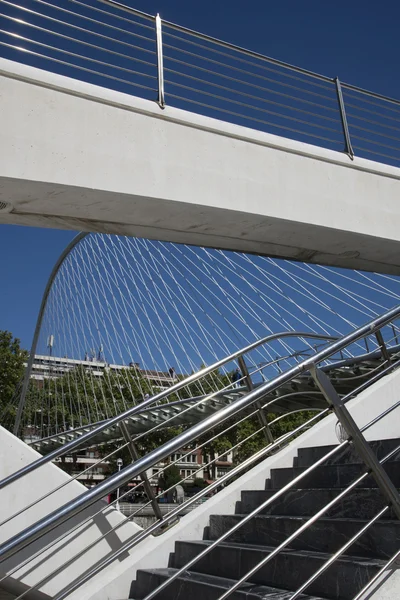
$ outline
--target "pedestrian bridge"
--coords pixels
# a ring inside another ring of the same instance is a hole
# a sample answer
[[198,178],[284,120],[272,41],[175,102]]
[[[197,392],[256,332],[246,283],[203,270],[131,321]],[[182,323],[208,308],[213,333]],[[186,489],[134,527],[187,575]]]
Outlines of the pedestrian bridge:
[[[174,80],[166,85],[176,106],[165,105],[164,88],[160,89],[160,52],[158,56],[159,102],[125,92],[127,85],[137,85],[135,93],[147,87],[130,78],[131,71],[114,57],[140,61],[135,55],[127,56],[125,38],[112,39],[112,48],[96,38],[75,41],[80,50],[80,61],[71,62],[70,55],[59,39],[46,54],[42,41],[34,40],[35,29],[23,29],[27,36],[13,34],[12,24],[29,25],[6,12],[3,16],[11,30],[2,32],[0,46],[7,58],[0,58],[0,204],[0,223],[53,227],[120,234],[249,252],[323,264],[392,273],[400,273],[400,174],[397,136],[391,129],[400,105],[392,101],[384,103],[381,96],[346,87],[350,124],[353,128],[353,152],[339,82],[312,74],[297,94],[297,106],[281,99],[290,87],[299,90],[298,76],[277,61],[251,53],[226,58],[217,83],[211,79],[207,84],[217,86],[217,92],[207,91],[206,84],[194,94],[192,85],[186,95],[187,107],[207,114],[197,114],[181,108],[183,104],[173,92],[186,86]],[[250,58],[271,71],[271,64],[278,64],[273,90],[266,87],[255,96],[260,80],[259,65],[239,67]],[[98,68],[99,54],[90,56],[91,48],[114,55],[113,71]],[[45,69],[59,67],[53,51],[66,54],[70,68],[54,74]],[[205,51],[228,55],[229,43],[222,52],[210,47],[212,39],[204,36]],[[255,70],[243,78],[241,89],[233,87],[244,69]],[[24,53],[4,34],[24,40]],[[88,81],[96,66],[96,85],[82,80],[81,68]],[[166,56],[171,44],[165,44],[165,67],[179,55]],[[108,89],[114,80],[126,82],[117,89]],[[192,69],[205,71],[198,61],[193,59]],[[43,59],[27,65],[30,54]],[[194,78],[182,66],[179,76]],[[164,33],[166,41],[169,29],[178,28],[165,23]],[[20,11],[35,12],[16,5],[16,17]],[[93,62],[91,69],[82,66],[84,60]],[[49,34],[58,35],[54,21]],[[188,56],[188,51],[180,47],[179,56]],[[126,34],[136,35],[132,24]],[[140,50],[150,52],[142,40]],[[173,69],[165,68],[165,79]],[[212,110],[201,110],[214,102]],[[158,21],[157,43],[161,41]],[[144,72],[138,75],[157,78]],[[211,63],[223,64],[211,57]]]

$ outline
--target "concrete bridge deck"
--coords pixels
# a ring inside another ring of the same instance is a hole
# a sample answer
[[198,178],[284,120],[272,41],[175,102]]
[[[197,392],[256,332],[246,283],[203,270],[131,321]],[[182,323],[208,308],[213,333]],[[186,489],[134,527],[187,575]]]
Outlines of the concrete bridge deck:
[[123,234],[276,256],[317,263],[400,274],[400,169],[360,158],[351,159],[343,154],[169,107],[161,110],[156,103],[54,74],[0,58],[0,202],[8,205],[0,211],[0,223],[5,223]]

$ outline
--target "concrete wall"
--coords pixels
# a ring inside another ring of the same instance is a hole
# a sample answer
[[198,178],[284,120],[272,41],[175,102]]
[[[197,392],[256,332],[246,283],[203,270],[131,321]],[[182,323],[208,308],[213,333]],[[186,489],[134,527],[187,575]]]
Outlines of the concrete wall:
[[0,58],[0,201],[12,203],[12,213],[0,211],[0,222],[107,232],[253,252],[327,264],[396,273],[400,271],[400,169],[357,158],[353,161],[342,154],[168,107],[162,111],[155,103],[70,79]]
[[[126,524],[89,550],[84,551],[88,544],[95,541],[111,528],[123,520],[123,515],[108,506],[105,513],[93,517],[88,524],[81,527],[75,532],[1,583],[1,587],[6,591],[17,594],[25,590],[27,586],[33,585],[54,570],[61,567],[61,573],[40,588],[40,593],[28,594],[30,599],[50,598],[81,574],[90,566],[107,556],[125,540],[142,529],[133,523]],[[18,481],[1,490],[1,501],[0,522],[4,521],[27,506],[44,496],[42,501],[0,527],[0,544],[28,526],[86,490],[84,486],[70,478],[67,474],[53,464],[48,464]],[[41,456],[23,442],[4,429],[0,427],[0,480]],[[74,525],[83,521],[77,517],[73,521],[62,526],[9,559],[0,565],[0,578],[39,549],[43,548],[61,533],[70,531]],[[99,502],[81,515],[89,517],[105,507],[105,502]],[[83,555],[71,565],[64,568],[66,560],[83,551]],[[68,481],[65,487],[50,495],[50,492]]]
[[[333,445],[338,443],[335,431],[336,419],[334,415],[330,415],[297,439],[276,455],[269,458],[193,511],[182,518],[180,523],[159,537],[155,538],[150,537],[137,548],[131,551],[131,555],[121,562],[106,569],[90,582],[69,597],[69,600],[117,600],[128,597],[130,586],[137,569],[161,567],[167,566],[170,553],[174,550],[175,540],[196,540],[203,538],[204,528],[208,525],[210,514],[234,514],[236,502],[240,499],[241,490],[264,489],[265,479],[269,477],[271,468],[290,467],[299,448],[318,446]],[[380,414],[400,400],[400,369],[379,381],[350,402],[348,406],[359,427],[363,427]],[[365,437],[369,440],[400,438],[400,407],[366,431]],[[389,588],[394,594],[379,596],[371,596],[371,600],[386,600],[400,597],[400,585],[398,574],[394,579],[393,571],[376,594],[385,594]]]

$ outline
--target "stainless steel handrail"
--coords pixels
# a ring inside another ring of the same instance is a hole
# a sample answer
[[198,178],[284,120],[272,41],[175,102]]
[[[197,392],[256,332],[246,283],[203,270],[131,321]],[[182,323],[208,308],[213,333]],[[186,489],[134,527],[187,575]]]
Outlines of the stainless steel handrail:
[[[349,444],[351,440],[345,440],[322,457],[278,491],[242,519],[236,524],[177,571],[145,597],[144,600],[150,600],[177,578],[209,553],[222,542],[227,539],[255,516],[273,503],[327,460],[333,457]],[[271,560],[292,541],[295,539],[313,523],[362,482],[371,472],[367,470],[331,501],[310,518],[283,542],[254,567],[228,590],[229,594],[224,594],[221,598],[226,598],[251,576]],[[364,432],[385,416],[400,406],[400,402],[397,403],[376,417],[360,430]],[[379,461],[382,464],[400,451],[400,445]],[[61,600],[58,596],[56,600]]]
[[154,465],[182,447],[190,443],[204,433],[261,399],[268,393],[278,388],[301,373],[310,370],[311,366],[317,364],[351,344],[373,333],[400,316],[400,305],[329,345],[321,351],[267,383],[262,385],[217,413],[207,418],[109,478],[51,513],[15,536],[0,546],[0,559],[4,560],[72,517],[126,483],[131,479]]
[[0,489],[49,462],[70,452],[91,439],[97,434],[110,427],[141,411],[146,407],[151,405],[163,399],[173,393],[200,379],[206,375],[256,348],[260,346],[281,338],[291,337],[329,340],[336,339],[332,336],[323,335],[307,332],[281,332],[276,334],[272,334],[254,342],[209,366],[204,368],[167,389],[118,415],[108,420],[101,423],[94,429],[74,440],[33,462],[0,481]]
[[[268,62],[277,66],[297,72],[328,83],[334,83],[334,78],[329,77],[268,56],[225,41],[202,33],[169,21],[162,19],[163,25],[175,30],[198,38],[207,42],[209,42],[257,59]],[[344,82],[340,82],[342,86],[357,92],[364,94],[399,105],[400,105],[400,100],[383,95]],[[148,19],[155,19],[149,15],[115,0],[99,0],[105,4],[117,8],[129,13]]]
[[[280,449],[285,442],[289,442],[292,437],[304,431],[314,424],[322,417],[329,413],[329,409],[323,409],[320,413],[301,425],[277,439],[273,444],[267,446],[235,467],[216,481],[162,517],[162,523],[158,522],[133,539],[126,543],[121,553],[135,546],[149,536],[155,534],[164,526],[178,517],[181,513],[202,500],[204,495],[215,490],[222,485],[228,483],[230,479],[237,477],[244,470],[250,467],[256,462],[265,458],[273,451]],[[61,541],[65,536],[69,535],[103,512],[104,508],[82,522],[78,524],[61,537],[42,548],[32,556],[28,557],[23,563],[18,565],[4,577],[0,581],[11,575],[18,570]],[[346,402],[356,395],[400,365],[400,361],[391,364],[379,373],[374,375],[369,381],[362,384],[342,398],[342,402]],[[118,556],[106,558],[106,563],[101,563],[91,570],[80,583],[75,582],[68,587],[69,593],[100,571]],[[124,521],[120,522],[104,533],[103,538],[120,528],[127,521],[132,519],[138,513],[133,513]],[[68,562],[74,561],[99,542],[98,538]],[[382,413],[382,417],[388,414],[397,407],[400,403]],[[42,580],[34,585],[33,589],[39,588],[46,582]],[[46,580],[57,574],[59,568],[46,578]],[[256,414],[256,410],[246,416],[245,419]],[[218,437],[218,434],[205,442],[205,444]],[[369,423],[366,427],[372,426],[377,419]]]
[[[92,569],[77,581],[71,584],[60,594],[54,600],[61,600],[88,580],[110,564],[117,558],[123,555],[150,535],[156,532],[160,528],[160,523],[155,523],[133,539],[126,542],[114,555],[109,557]],[[278,440],[273,444],[265,448],[254,455],[238,466],[219,480],[211,484],[207,489],[213,490],[226,481],[228,478],[236,476],[254,463],[266,457],[273,451],[279,448],[282,440]],[[283,489],[278,491],[263,504],[263,509],[270,505],[293,486],[301,481],[309,472],[307,468],[307,471],[302,473],[297,477],[286,485]],[[183,509],[198,501],[205,492],[200,492],[183,504],[164,516],[164,522],[168,522],[176,518]],[[362,428],[362,432],[366,430],[400,406],[400,401],[376,417]],[[322,414],[315,416],[306,423],[304,423],[295,430],[282,437],[286,439],[305,429],[306,427],[314,422],[324,414],[328,414],[329,410],[325,409]],[[349,439],[339,445],[321,459],[322,463],[348,445]],[[193,559],[193,564],[212,549],[209,545],[204,551]],[[342,399],[345,401],[350,399],[354,392]],[[311,468],[319,466],[320,461],[317,461]],[[395,367],[391,364],[387,369],[388,372]],[[169,582],[178,575],[174,574],[169,578]],[[181,569],[182,573],[189,567],[186,565]],[[359,387],[365,389],[365,384]],[[378,377],[374,375],[374,381]],[[159,585],[158,590],[162,589]]]

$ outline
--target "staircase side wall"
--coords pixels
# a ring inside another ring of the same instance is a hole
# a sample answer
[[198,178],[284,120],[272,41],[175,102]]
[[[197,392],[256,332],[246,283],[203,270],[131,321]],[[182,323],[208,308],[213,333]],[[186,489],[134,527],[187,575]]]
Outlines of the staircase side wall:
[[[77,577],[120,546],[122,542],[142,529],[133,523],[126,524],[90,549],[86,549],[89,544],[100,538],[112,527],[123,521],[123,515],[109,506],[105,513],[93,517],[87,525],[82,526],[64,540],[42,554],[26,566],[17,571],[1,584],[5,591],[17,594],[46,577],[54,570],[60,568],[61,572],[53,579],[40,588],[40,593],[34,593],[28,598],[51,598]],[[86,491],[85,487],[76,481],[51,462],[1,490],[1,504],[0,521],[2,522],[44,496],[44,499],[0,527],[0,543],[4,542],[30,525]],[[6,430],[0,427],[0,478],[2,479],[40,457],[38,453]],[[46,546],[63,532],[68,532],[82,520],[82,516],[90,517],[105,507],[105,501],[97,503],[76,518],[70,523],[62,525],[46,536],[23,550],[0,565],[0,578],[27,558]],[[70,557],[82,552],[79,559],[67,566],[64,565]],[[51,495],[51,491],[67,482],[69,484]]]
[[[154,538],[150,537],[137,548],[132,550],[130,555],[124,560],[105,569],[90,582],[69,596],[69,600],[118,600],[129,597],[130,586],[137,570],[149,568],[164,567],[168,565],[169,555],[173,552],[175,541],[202,539],[211,514],[234,514],[236,502],[240,500],[240,494],[242,490],[264,489],[265,481],[269,476],[272,468],[291,467],[299,448],[338,444],[335,432],[336,418],[332,414],[298,438],[278,454],[267,459],[240,478],[228,487],[181,519],[180,523],[160,537]],[[400,369],[373,385],[347,405],[360,428],[400,400]],[[390,439],[400,437],[400,407],[367,431],[365,435],[368,440]],[[385,589],[390,590],[390,595],[370,596],[371,600],[386,600],[400,597],[400,579],[397,572],[396,577],[390,576],[375,594],[385,594]]]

